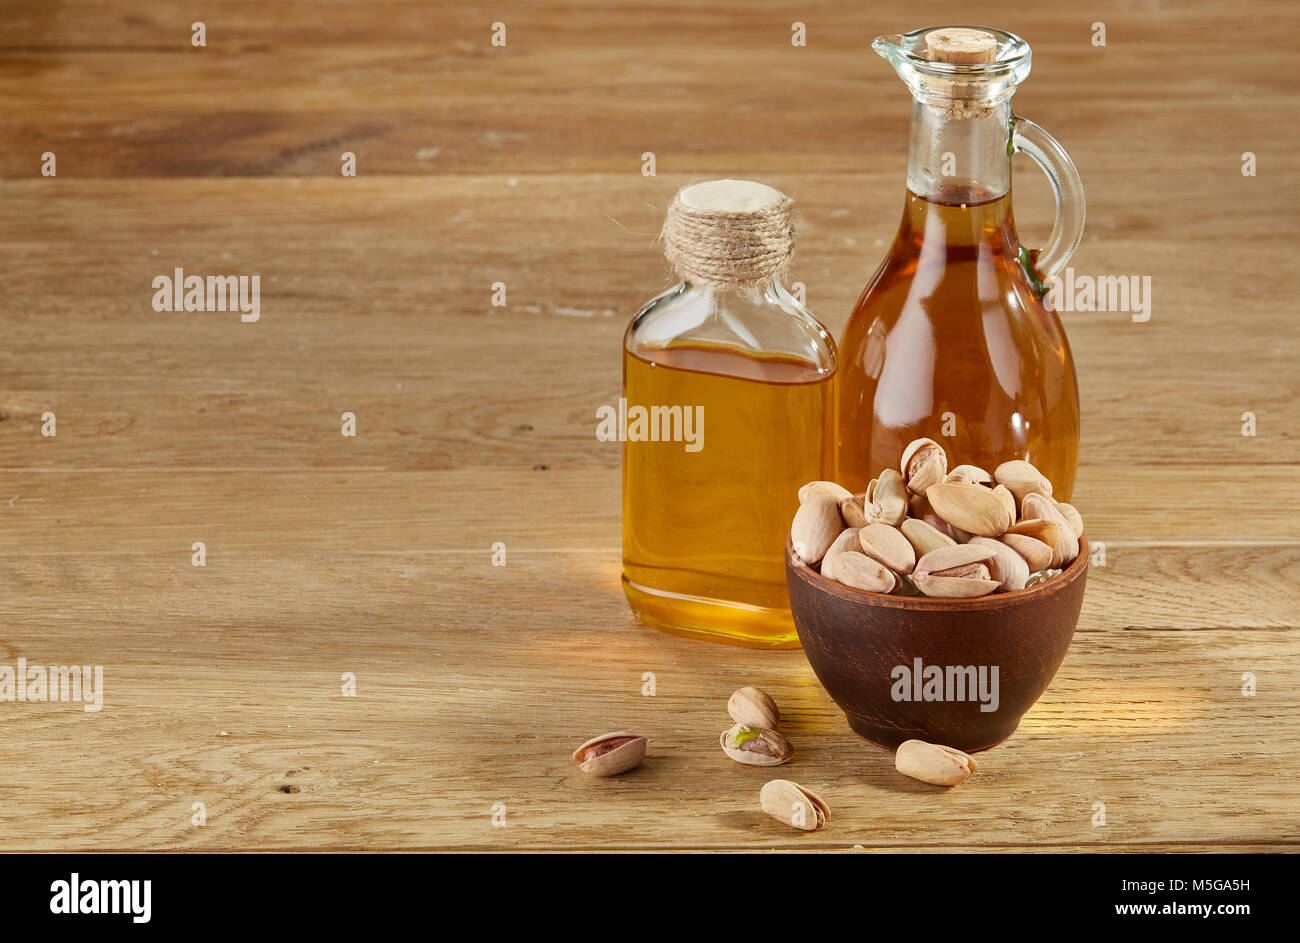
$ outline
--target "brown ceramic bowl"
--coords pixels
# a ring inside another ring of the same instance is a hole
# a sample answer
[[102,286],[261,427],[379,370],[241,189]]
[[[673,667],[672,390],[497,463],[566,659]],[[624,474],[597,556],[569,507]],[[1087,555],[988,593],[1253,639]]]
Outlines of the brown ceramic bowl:
[[[988,748],[1011,736],[1025,712],[1041,696],[1062,663],[1076,627],[1084,593],[1089,556],[1087,542],[1081,538],[1079,556],[1057,577],[1029,589],[969,599],[939,599],[879,594],[848,587],[824,577],[806,565],[794,561],[790,545],[786,545],[787,581],[793,616],[803,650],[820,682],[845,714],[852,729],[867,740],[891,749],[907,739],[922,739],[970,752]],[[913,679],[918,658],[922,669],[919,688]],[[935,684],[931,667],[942,669],[942,682]],[[997,697],[995,710],[980,710],[993,705],[995,667]]]

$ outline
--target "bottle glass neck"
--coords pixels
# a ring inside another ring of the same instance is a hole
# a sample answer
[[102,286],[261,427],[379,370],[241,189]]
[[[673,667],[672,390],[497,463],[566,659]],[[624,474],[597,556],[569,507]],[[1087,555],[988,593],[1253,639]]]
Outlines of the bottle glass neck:
[[928,200],[945,203],[983,203],[1006,195],[1011,189],[1011,157],[1009,151],[1012,113],[1009,94],[999,98],[979,101],[913,99],[907,183],[911,192]]

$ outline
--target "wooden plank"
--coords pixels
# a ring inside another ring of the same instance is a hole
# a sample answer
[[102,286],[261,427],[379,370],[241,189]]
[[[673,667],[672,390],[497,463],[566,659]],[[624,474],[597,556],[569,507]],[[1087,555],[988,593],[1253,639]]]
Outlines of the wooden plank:
[[[251,438],[269,458],[299,448],[298,427],[327,434],[345,408],[357,412],[368,432],[349,446],[372,466],[419,468],[518,460],[515,445],[544,452],[537,465],[609,463],[613,455],[590,434],[596,406],[617,398],[618,355],[592,359],[593,350],[616,351],[629,314],[668,283],[653,237],[674,182],[627,177],[520,177],[514,187],[494,177],[376,180],[8,183],[9,203],[23,220],[6,244],[17,263],[0,281],[19,319],[2,353],[9,389],[0,407],[30,434],[46,409],[83,433],[86,465],[100,468],[117,449],[165,467],[220,464],[191,453],[209,443],[224,452]],[[1083,462],[1201,463],[1207,454],[1249,463],[1300,462],[1300,388],[1287,335],[1292,314],[1282,301],[1264,301],[1225,335],[1221,314],[1285,266],[1286,245],[1243,218],[1230,249],[1213,242],[1192,250],[1169,241],[1193,219],[1176,209],[1160,231],[1161,244],[1180,247],[1153,253],[1153,320],[1142,325],[1116,313],[1065,315],[1083,386]],[[880,174],[866,181],[881,211],[864,237],[855,178],[791,178],[802,212],[799,269],[814,308],[836,334],[894,225],[896,179]],[[236,314],[155,313],[151,280],[177,266],[192,273],[261,272],[263,320],[243,325]],[[1125,271],[1142,226],[1130,209],[1080,252],[1080,271]],[[1240,197],[1247,212],[1293,227],[1263,188]],[[1220,269],[1227,259],[1235,279],[1209,288],[1183,278],[1184,271]],[[505,249],[539,232],[561,234],[516,263]],[[95,219],[108,210],[121,236],[109,243],[94,239]],[[491,307],[491,284],[507,284],[507,307]],[[1240,435],[1246,410],[1258,415],[1258,437]],[[155,212],[157,205],[185,206],[185,217]],[[590,258],[601,258],[606,278],[591,278]],[[161,411],[153,389],[177,394]],[[272,391],[286,391],[276,411],[265,408]],[[50,280],[25,278],[29,271],[51,272]],[[497,367],[507,363],[512,379],[503,383]],[[197,423],[205,439],[184,434]]]
[[[512,539],[505,541],[508,567],[491,567],[491,543],[455,548],[384,550],[285,546],[275,551],[209,539],[206,568],[191,567],[189,544],[163,527],[150,549],[128,549],[125,544],[94,550],[96,531],[77,527],[74,514],[59,522],[70,531],[61,550],[47,544],[7,547],[0,555],[0,574],[12,593],[10,638],[38,642],[58,627],[77,633],[83,618],[112,623],[114,633],[139,630],[152,608],[196,622],[263,626],[278,618],[294,619],[299,608],[309,606],[312,618],[346,619],[354,604],[353,593],[361,593],[371,606],[395,613],[414,607],[438,629],[489,630],[504,608],[516,607],[561,619],[569,606],[585,609],[601,603],[592,625],[620,629],[631,623],[618,583],[619,548],[540,547]],[[1081,632],[1119,633],[1199,630],[1274,631],[1300,626],[1296,611],[1277,606],[1277,600],[1300,598],[1300,542],[1256,545],[1142,544],[1125,542],[1108,546],[1106,564],[1092,566]],[[463,611],[442,594],[463,581],[460,601],[474,606]],[[1220,602],[1217,610],[1193,604],[1202,595]],[[118,607],[109,613],[101,610],[103,597],[117,597]],[[297,533],[292,522],[278,521],[287,532]],[[50,610],[49,598],[61,600],[58,610]]]
[[[487,552],[495,540],[529,552],[590,550],[617,551],[620,545],[619,475],[615,468],[584,471],[472,470],[421,473],[351,470],[304,472],[273,471],[255,467],[195,470],[186,474],[148,469],[127,474],[114,469],[82,473],[67,471],[6,473],[7,505],[0,508],[10,526],[0,531],[0,553],[80,552],[94,546],[96,553],[145,553],[171,549],[187,557],[190,542],[201,539],[230,552],[379,551]],[[1233,466],[1172,467],[1089,466],[1080,477],[1077,500],[1091,538],[1107,543],[1110,566],[1124,556],[1124,545],[1244,547],[1250,553],[1300,543],[1300,481],[1288,466],[1266,466],[1253,472],[1252,486],[1237,496],[1233,511],[1253,523],[1245,532],[1236,517],[1223,516],[1217,487],[1233,473]],[[1273,571],[1274,562],[1251,556],[1249,566],[1229,570],[1242,576]],[[1194,578],[1213,578],[1227,561],[1221,558]]]
[[[856,740],[797,652],[763,653],[694,644],[633,627],[602,555],[517,555],[504,569],[410,556],[241,554],[203,571],[138,558],[84,568],[64,555],[3,561],[6,581],[34,598],[40,585],[66,602],[59,614],[21,611],[6,639],[6,662],[105,664],[104,710],[90,715],[69,704],[26,704],[8,714],[0,827],[19,846],[83,846],[89,821],[101,847],[419,847],[532,848],[709,846],[722,848],[1055,846],[1148,846],[1188,841],[1292,847],[1300,842],[1292,811],[1300,793],[1295,754],[1300,678],[1293,658],[1295,630],[1206,630],[1177,637],[1158,630],[1113,631],[1102,616],[1120,611],[1110,596],[1090,597],[1079,633],[1058,678],[1009,743],[983,755],[977,780],[946,793],[894,774],[889,754]],[[809,840],[766,819],[755,809],[757,789],[772,771],[734,766],[715,747],[728,692],[745,681],[763,684],[780,700],[800,756],[783,773],[824,791],[834,810],[833,827]],[[645,730],[655,744],[643,770],[613,782],[588,780],[567,761],[571,746],[608,727]],[[200,830],[188,824],[192,801],[206,802],[210,823]],[[136,589],[114,594],[117,612],[100,613],[104,592],[123,583]],[[1240,673],[1258,672],[1259,695],[1242,698]],[[339,676],[356,672],[359,697],[341,698]],[[491,806],[506,802],[508,827],[491,827]],[[1106,829],[1089,824],[1097,801],[1107,805]],[[656,673],[657,697],[640,694],[645,671]],[[343,598],[341,583],[365,591]],[[1207,820],[1206,806],[1230,811]],[[45,783],[35,794],[18,784]]]
[[[56,20],[29,9],[7,25],[8,68],[0,76],[6,136],[54,147],[70,176],[337,174],[339,151],[352,148],[372,173],[638,172],[641,152],[654,150],[667,173],[773,173],[856,169],[900,155],[906,133],[907,95],[889,68],[869,51],[871,38],[898,25],[872,10],[832,3],[720,5],[707,11],[692,3],[577,6],[515,2],[486,11],[390,3],[351,12],[236,4],[208,13],[209,47],[189,46],[191,13],[151,2],[122,17],[93,4],[73,4]],[[1082,167],[1193,166],[1234,172],[1244,141],[1256,142],[1272,167],[1295,169],[1295,155],[1275,123],[1297,90],[1282,9],[1274,15],[1275,28],[1253,34],[1247,55],[1205,54],[1204,37],[1218,35],[1224,11],[1214,3],[1180,4],[1176,10],[1107,10],[1108,46],[1092,46],[1090,25],[1022,0],[999,13],[1035,46],[1035,71],[1016,101],[1030,117],[1047,110]],[[37,153],[7,153],[0,175],[34,174]],[[796,17],[808,27],[809,45],[792,48],[789,31]],[[491,46],[492,22],[508,25],[506,47]],[[1190,137],[1212,146],[1189,149],[1178,143]]]

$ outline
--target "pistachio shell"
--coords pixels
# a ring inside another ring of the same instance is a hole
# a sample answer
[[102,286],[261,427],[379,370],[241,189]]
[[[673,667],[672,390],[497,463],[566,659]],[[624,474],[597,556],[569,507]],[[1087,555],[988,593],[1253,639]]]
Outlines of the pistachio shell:
[[986,562],[996,553],[992,549],[969,543],[934,550],[924,555],[918,562],[911,576],[916,587],[928,597],[970,597],[986,595],[999,587],[1000,583],[992,578]]
[[647,741],[645,737],[632,735],[625,732],[614,732],[592,738],[575,750],[572,757],[582,771],[598,777],[605,777],[619,774],[640,765],[646,753]]
[[1023,589],[1030,575],[1029,565],[1023,557],[1009,546],[992,538],[974,537],[968,545],[985,546],[994,550],[994,555],[985,561],[992,579],[996,580],[1001,584],[1000,591],[1011,591]]
[[774,730],[739,723],[720,734],[720,746],[728,757],[743,764],[766,766],[781,765],[790,760],[794,751],[788,740]]
[[778,706],[773,698],[760,688],[747,686],[734,691],[728,702],[727,709],[732,719],[741,724],[775,730],[779,724],[780,715]]
[[976,466],[968,464],[962,464],[952,469],[942,481],[946,483],[991,484],[993,480],[992,476],[985,470]]
[[743,723],[753,727],[765,727],[769,730],[774,730],[781,721],[781,712],[772,696],[761,688],[745,687],[737,689],[727,701],[727,712],[736,723]]
[[915,572],[941,575],[950,575],[952,571],[985,561],[995,554],[992,549],[972,544],[965,544],[939,548],[927,553],[918,561]]
[[994,472],[994,479],[999,484],[1005,485],[1012,493],[1019,506],[1028,493],[1038,493],[1049,496],[1052,492],[1052,483],[1027,461],[1015,460],[1001,464]]
[[1003,505],[1007,515],[1007,520],[1006,525],[1008,528],[1016,522],[1017,514],[1017,504],[1015,499],[1011,492],[1004,485],[998,484],[992,490],[993,495],[999,499]]
[[869,557],[864,553],[850,550],[840,553],[836,558],[835,579],[842,584],[859,589],[882,593],[891,593],[897,584],[897,578],[891,570]]
[[967,577],[913,576],[913,583],[925,596],[936,598],[966,598],[983,596],[994,592],[1002,585],[997,581],[989,578],[989,572],[985,564],[980,564],[976,573]]
[[1009,525],[1003,504],[988,488],[978,485],[958,483],[934,485],[926,491],[926,496],[937,515],[948,525],[973,535],[995,537],[1005,532]]
[[1057,501],[1056,508],[1069,524],[1076,537],[1082,537],[1084,532],[1084,526],[1082,518],[1079,512],[1072,504]]
[[823,826],[829,817],[829,810],[826,804],[817,794],[798,784],[785,780],[773,780],[764,785],[760,793],[760,805],[763,811],[787,825],[807,831],[814,831]]
[[1069,551],[1070,541],[1074,541],[1077,554],[1077,540],[1068,529],[1068,525],[1056,521],[1039,518],[1028,518],[1019,522],[1007,532],[1013,535],[1021,535],[1034,538],[1046,544],[1051,550],[1050,567],[1061,567],[1066,555]]
[[866,506],[866,517],[867,523],[875,521],[897,526],[906,518],[908,511],[908,493],[900,473],[892,469],[884,469],[868,492]]
[[964,782],[979,767],[974,758],[963,752],[949,747],[917,740],[907,740],[898,747],[895,759],[896,769],[902,774],[932,784],[949,786]]
[[791,526],[791,541],[794,554],[803,562],[810,565],[819,562],[844,527],[836,499],[829,495],[812,495],[797,511]]
[[873,522],[860,530],[858,535],[861,549],[866,555],[898,574],[907,574],[912,572],[916,562],[916,553],[909,541],[898,528],[879,522]]
[[1030,536],[1009,532],[999,539],[1025,559],[1031,573],[1035,573],[1050,568],[1053,556],[1053,551],[1052,547],[1040,540]]
[[917,494],[924,494],[927,488],[944,480],[947,469],[947,456],[942,446],[928,438],[920,438],[913,441],[904,449],[900,463],[900,471],[907,490]]
[[[849,527],[858,528],[865,526],[867,519],[865,512],[866,493],[853,495],[840,501],[839,508],[843,520]],[[870,484],[874,486],[874,481]]]
[[842,531],[832,544],[823,557],[820,567],[820,573],[830,579],[837,579],[836,572],[837,559],[844,551],[851,550],[856,551],[860,549],[859,532],[857,528],[849,527]]
[[1059,510],[1051,498],[1035,493],[1027,494],[1022,503],[1022,519],[1044,519],[1058,523],[1063,531],[1062,537],[1063,541],[1061,560],[1055,565],[1063,566],[1069,563],[1078,555],[1079,549],[1078,538],[1068,520]]
[[912,546],[918,557],[932,550],[947,546],[954,546],[956,542],[945,532],[938,529],[924,520],[913,518],[908,518],[900,525],[900,530]]
[[799,489],[798,496],[800,503],[805,503],[813,494],[824,494],[832,496],[839,501],[852,495],[850,491],[837,483],[819,480],[807,483]]

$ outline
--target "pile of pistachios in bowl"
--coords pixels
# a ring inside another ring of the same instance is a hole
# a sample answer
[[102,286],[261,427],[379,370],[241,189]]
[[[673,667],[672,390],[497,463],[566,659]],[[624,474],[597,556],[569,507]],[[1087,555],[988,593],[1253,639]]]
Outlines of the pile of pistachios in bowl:
[[886,469],[859,495],[834,482],[813,481],[799,489],[800,506],[792,522],[790,540],[796,560],[818,570],[822,576],[850,587],[877,593],[946,598],[975,597],[1024,589],[1055,577],[1078,555],[1083,531],[1082,517],[1072,505],[1053,499],[1051,482],[1027,460],[1008,461],[990,472],[967,463],[949,469],[947,453],[939,443],[925,437],[911,442],[902,454],[899,470]]

